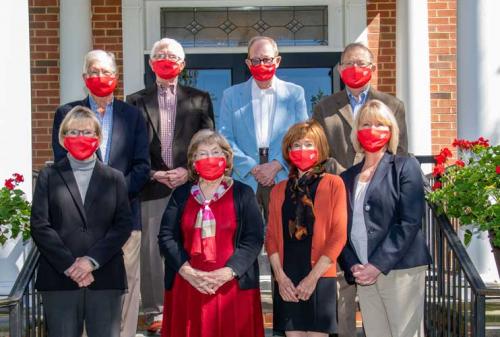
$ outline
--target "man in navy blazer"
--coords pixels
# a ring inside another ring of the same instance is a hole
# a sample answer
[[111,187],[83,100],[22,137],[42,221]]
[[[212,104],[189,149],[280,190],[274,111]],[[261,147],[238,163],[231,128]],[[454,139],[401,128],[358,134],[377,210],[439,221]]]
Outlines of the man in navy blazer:
[[150,167],[147,129],[145,121],[140,111],[135,107],[115,98],[113,94],[117,82],[116,65],[114,54],[100,50],[92,50],[85,57],[83,72],[83,79],[89,91],[89,96],[82,100],[68,103],[58,107],[55,114],[52,135],[52,144],[54,155],[54,161],[58,162],[65,157],[67,152],[59,143],[58,135],[61,122],[69,111],[75,106],[80,105],[92,109],[100,122],[103,132],[103,140],[97,153],[99,159],[104,163],[122,172],[125,178],[128,190],[128,196],[132,212],[133,228],[131,236],[123,247],[129,291],[125,297],[123,309],[121,337],[135,336],[139,309],[140,269],[141,218],[139,193],[149,178]]
[[281,61],[276,43],[273,39],[263,36],[256,36],[248,42],[248,57],[245,62],[253,76],[247,81],[224,90],[221,104],[220,115],[216,117],[216,127],[219,132],[226,137],[234,152],[234,158],[233,177],[251,186],[256,194],[266,220],[271,186],[288,177],[288,167],[282,156],[281,144],[283,138],[289,127],[296,123],[308,119],[307,110],[303,88],[295,84],[280,80],[274,75]]

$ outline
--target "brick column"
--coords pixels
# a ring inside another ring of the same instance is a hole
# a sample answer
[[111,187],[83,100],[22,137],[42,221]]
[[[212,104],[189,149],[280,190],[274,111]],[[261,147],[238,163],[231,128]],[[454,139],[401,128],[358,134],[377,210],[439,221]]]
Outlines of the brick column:
[[30,42],[31,70],[32,142],[33,168],[42,168],[46,160],[52,160],[51,139],[51,134],[54,112],[59,103],[59,9],[59,0],[29,0]]

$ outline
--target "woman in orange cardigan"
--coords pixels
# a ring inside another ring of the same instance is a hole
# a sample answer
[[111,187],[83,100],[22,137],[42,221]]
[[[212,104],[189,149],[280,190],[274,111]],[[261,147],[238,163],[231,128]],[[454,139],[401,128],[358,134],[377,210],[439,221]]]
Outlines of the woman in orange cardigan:
[[336,332],[336,266],[337,258],[346,242],[347,209],[345,188],[341,179],[337,176],[325,173],[324,165],[329,153],[327,139],[320,125],[314,121],[307,121],[293,125],[283,139],[282,150],[283,156],[290,166],[289,178],[277,184],[271,192],[269,208],[269,221],[266,234],[266,248],[274,274],[275,280],[273,299],[273,328],[276,334],[285,332],[287,337],[324,337]]

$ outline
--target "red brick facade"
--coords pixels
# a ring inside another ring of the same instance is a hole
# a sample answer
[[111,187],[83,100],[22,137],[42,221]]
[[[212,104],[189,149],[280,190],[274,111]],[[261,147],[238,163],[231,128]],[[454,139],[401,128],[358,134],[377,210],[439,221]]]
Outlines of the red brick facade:
[[[29,0],[32,94],[33,158],[33,168],[39,168],[48,160],[52,160],[51,141],[51,130],[54,111],[59,104],[59,0]],[[432,136],[432,150],[435,154],[441,146],[450,144],[456,134],[456,0],[428,0],[429,28],[429,51],[431,90]],[[368,45],[374,53],[378,69],[372,80],[372,85],[378,89],[392,94],[396,94],[396,0],[367,0]],[[93,47],[115,52],[120,75],[123,75],[122,11],[121,0],[91,0]],[[119,98],[123,98],[123,84],[120,80],[116,94]]]

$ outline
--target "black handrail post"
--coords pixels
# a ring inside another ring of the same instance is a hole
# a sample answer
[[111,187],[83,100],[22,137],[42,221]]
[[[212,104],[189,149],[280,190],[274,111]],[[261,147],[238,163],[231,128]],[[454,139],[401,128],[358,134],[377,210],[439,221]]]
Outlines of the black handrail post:
[[481,337],[485,337],[486,324],[485,315],[486,311],[485,300],[485,296],[482,294],[478,294],[475,299],[474,307],[473,320],[473,331],[475,331],[472,336]]
[[22,310],[21,304],[22,303],[18,302],[11,306],[11,307],[9,311],[9,329],[10,337],[22,337],[22,325],[23,327]]

